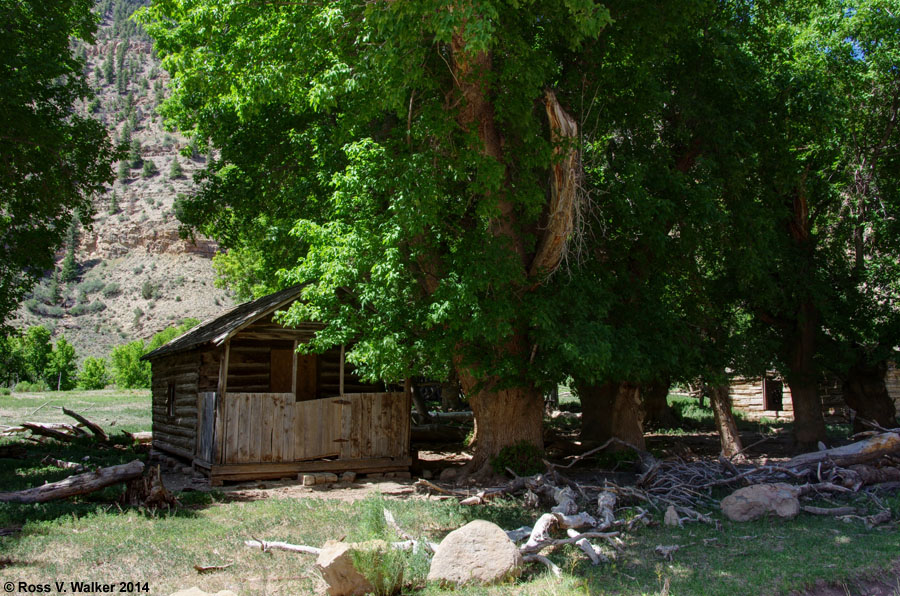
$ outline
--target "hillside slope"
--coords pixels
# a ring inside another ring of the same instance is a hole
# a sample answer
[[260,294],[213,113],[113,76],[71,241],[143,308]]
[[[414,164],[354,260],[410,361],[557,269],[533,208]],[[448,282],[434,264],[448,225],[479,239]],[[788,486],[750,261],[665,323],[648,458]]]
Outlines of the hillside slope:
[[[200,237],[194,243],[179,238],[174,206],[178,194],[191,192],[193,173],[204,166],[205,158],[193,152],[189,158],[181,154],[189,144],[182,136],[164,129],[156,110],[166,93],[167,77],[153,51],[151,41],[128,17],[142,2],[131,0],[101,0],[96,7],[102,19],[96,45],[77,45],[74,51],[85,59],[87,79],[97,95],[80,106],[105,123],[113,140],[130,145],[130,155],[118,165],[118,179],[105,195],[96,198],[96,212],[91,229],[70,229],[70,244],[58,255],[56,270],[49,272],[19,311],[13,325],[20,328],[41,324],[51,329],[55,338],[63,334],[75,345],[80,360],[88,356],[106,356],[113,346],[139,338],[146,338],[186,317],[204,319],[217,315],[234,303],[225,291],[215,287],[211,259],[217,249],[214,242]],[[67,254],[76,267],[65,267]]]

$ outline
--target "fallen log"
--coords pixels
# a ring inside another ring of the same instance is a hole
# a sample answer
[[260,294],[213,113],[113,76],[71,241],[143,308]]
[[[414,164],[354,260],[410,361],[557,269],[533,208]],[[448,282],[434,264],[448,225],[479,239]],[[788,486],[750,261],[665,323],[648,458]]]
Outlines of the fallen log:
[[131,433],[123,430],[123,434],[133,441],[139,444],[148,444],[152,443],[152,431],[142,431]]
[[[72,434],[66,433],[51,427],[48,425],[30,422],[25,422],[20,425],[35,434],[44,436],[65,442],[70,442],[76,437]],[[70,430],[73,427],[69,426]]]
[[62,406],[62,412],[78,421],[91,431],[97,438],[99,440],[103,442],[108,442],[109,438],[105,431],[100,426],[81,415]]
[[844,446],[800,455],[793,458],[786,463],[785,467],[795,469],[813,467],[821,463],[832,462],[836,465],[842,467],[869,462],[888,454],[900,452],[900,433],[889,432],[878,435]]
[[141,476],[145,465],[139,459],[128,463],[100,469],[96,471],[71,476],[63,480],[20,491],[0,493],[0,502],[40,503],[88,493]]
[[465,432],[463,428],[440,424],[428,424],[424,425],[412,425],[410,431],[410,437],[412,442],[435,443],[450,443],[461,442],[465,437]]
[[474,413],[470,411],[438,412],[432,411],[428,413],[430,419],[448,422],[472,422],[474,419]]

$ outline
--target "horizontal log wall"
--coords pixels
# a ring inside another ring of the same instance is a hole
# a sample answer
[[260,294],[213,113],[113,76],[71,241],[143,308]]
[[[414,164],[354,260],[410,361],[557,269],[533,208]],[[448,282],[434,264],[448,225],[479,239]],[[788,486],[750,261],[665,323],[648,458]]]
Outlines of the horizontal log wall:
[[[730,392],[734,409],[743,413],[746,418],[753,420],[764,418],[793,418],[793,408],[791,392],[786,380],[783,385],[782,411],[765,410],[762,377],[758,378],[735,378],[731,383]],[[838,380],[823,380],[818,387],[818,391],[823,404],[823,415],[833,417],[846,417],[847,413],[843,400],[841,384]]]
[[895,362],[889,362],[887,372],[885,378],[885,383],[889,394],[893,399],[899,415],[900,413],[900,369]]
[[[151,386],[153,431],[154,444],[163,449],[174,447],[184,453],[194,454],[196,439],[198,381],[201,358],[200,352],[194,351],[166,356],[153,360],[151,364],[152,378]],[[170,415],[167,402],[170,386],[174,386],[174,415]]]
[[[317,393],[319,398],[331,397],[340,395],[340,357],[341,351],[338,346],[318,355],[318,389]],[[353,367],[345,362],[344,375],[344,393],[374,393],[384,391],[385,387],[380,383],[366,383],[360,380]]]

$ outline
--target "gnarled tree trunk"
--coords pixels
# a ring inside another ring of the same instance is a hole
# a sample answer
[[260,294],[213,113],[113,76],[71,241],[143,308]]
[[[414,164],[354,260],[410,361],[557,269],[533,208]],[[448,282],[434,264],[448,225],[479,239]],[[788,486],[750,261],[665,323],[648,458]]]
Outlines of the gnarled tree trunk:
[[856,411],[853,428],[855,432],[869,429],[859,419],[875,422],[885,428],[893,428],[896,424],[896,407],[885,386],[885,376],[887,369],[887,363],[883,361],[875,364],[869,364],[861,362],[851,367],[843,384],[843,397],[848,406]]
[[668,379],[642,384],[640,389],[644,413],[644,427],[657,429],[664,428],[675,428],[678,422],[674,412],[667,400],[670,384]]
[[600,385],[577,384],[576,389],[582,404],[582,429],[581,436],[583,441],[602,442],[614,437],[629,443],[640,449],[645,450],[642,421],[643,413],[641,407],[639,385],[626,382],[610,382]]
[[474,451],[473,459],[469,464],[469,472],[478,475],[487,475],[491,473],[490,460],[504,448],[523,441],[533,445],[539,449],[543,450],[543,397],[541,391],[533,386],[514,387],[497,390],[488,383],[481,383],[468,371],[464,369],[459,371],[461,385],[468,398],[475,418]]

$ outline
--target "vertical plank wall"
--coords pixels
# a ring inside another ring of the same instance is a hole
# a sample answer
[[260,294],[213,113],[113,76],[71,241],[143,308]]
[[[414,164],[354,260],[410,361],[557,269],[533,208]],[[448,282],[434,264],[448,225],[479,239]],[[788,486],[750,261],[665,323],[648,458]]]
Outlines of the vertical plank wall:
[[383,457],[403,457],[408,455],[409,437],[409,397],[404,393],[350,394],[338,397],[296,402],[292,393],[227,393],[224,402],[225,425],[224,447],[225,463],[258,463],[299,461],[338,456],[344,459],[361,459]]

